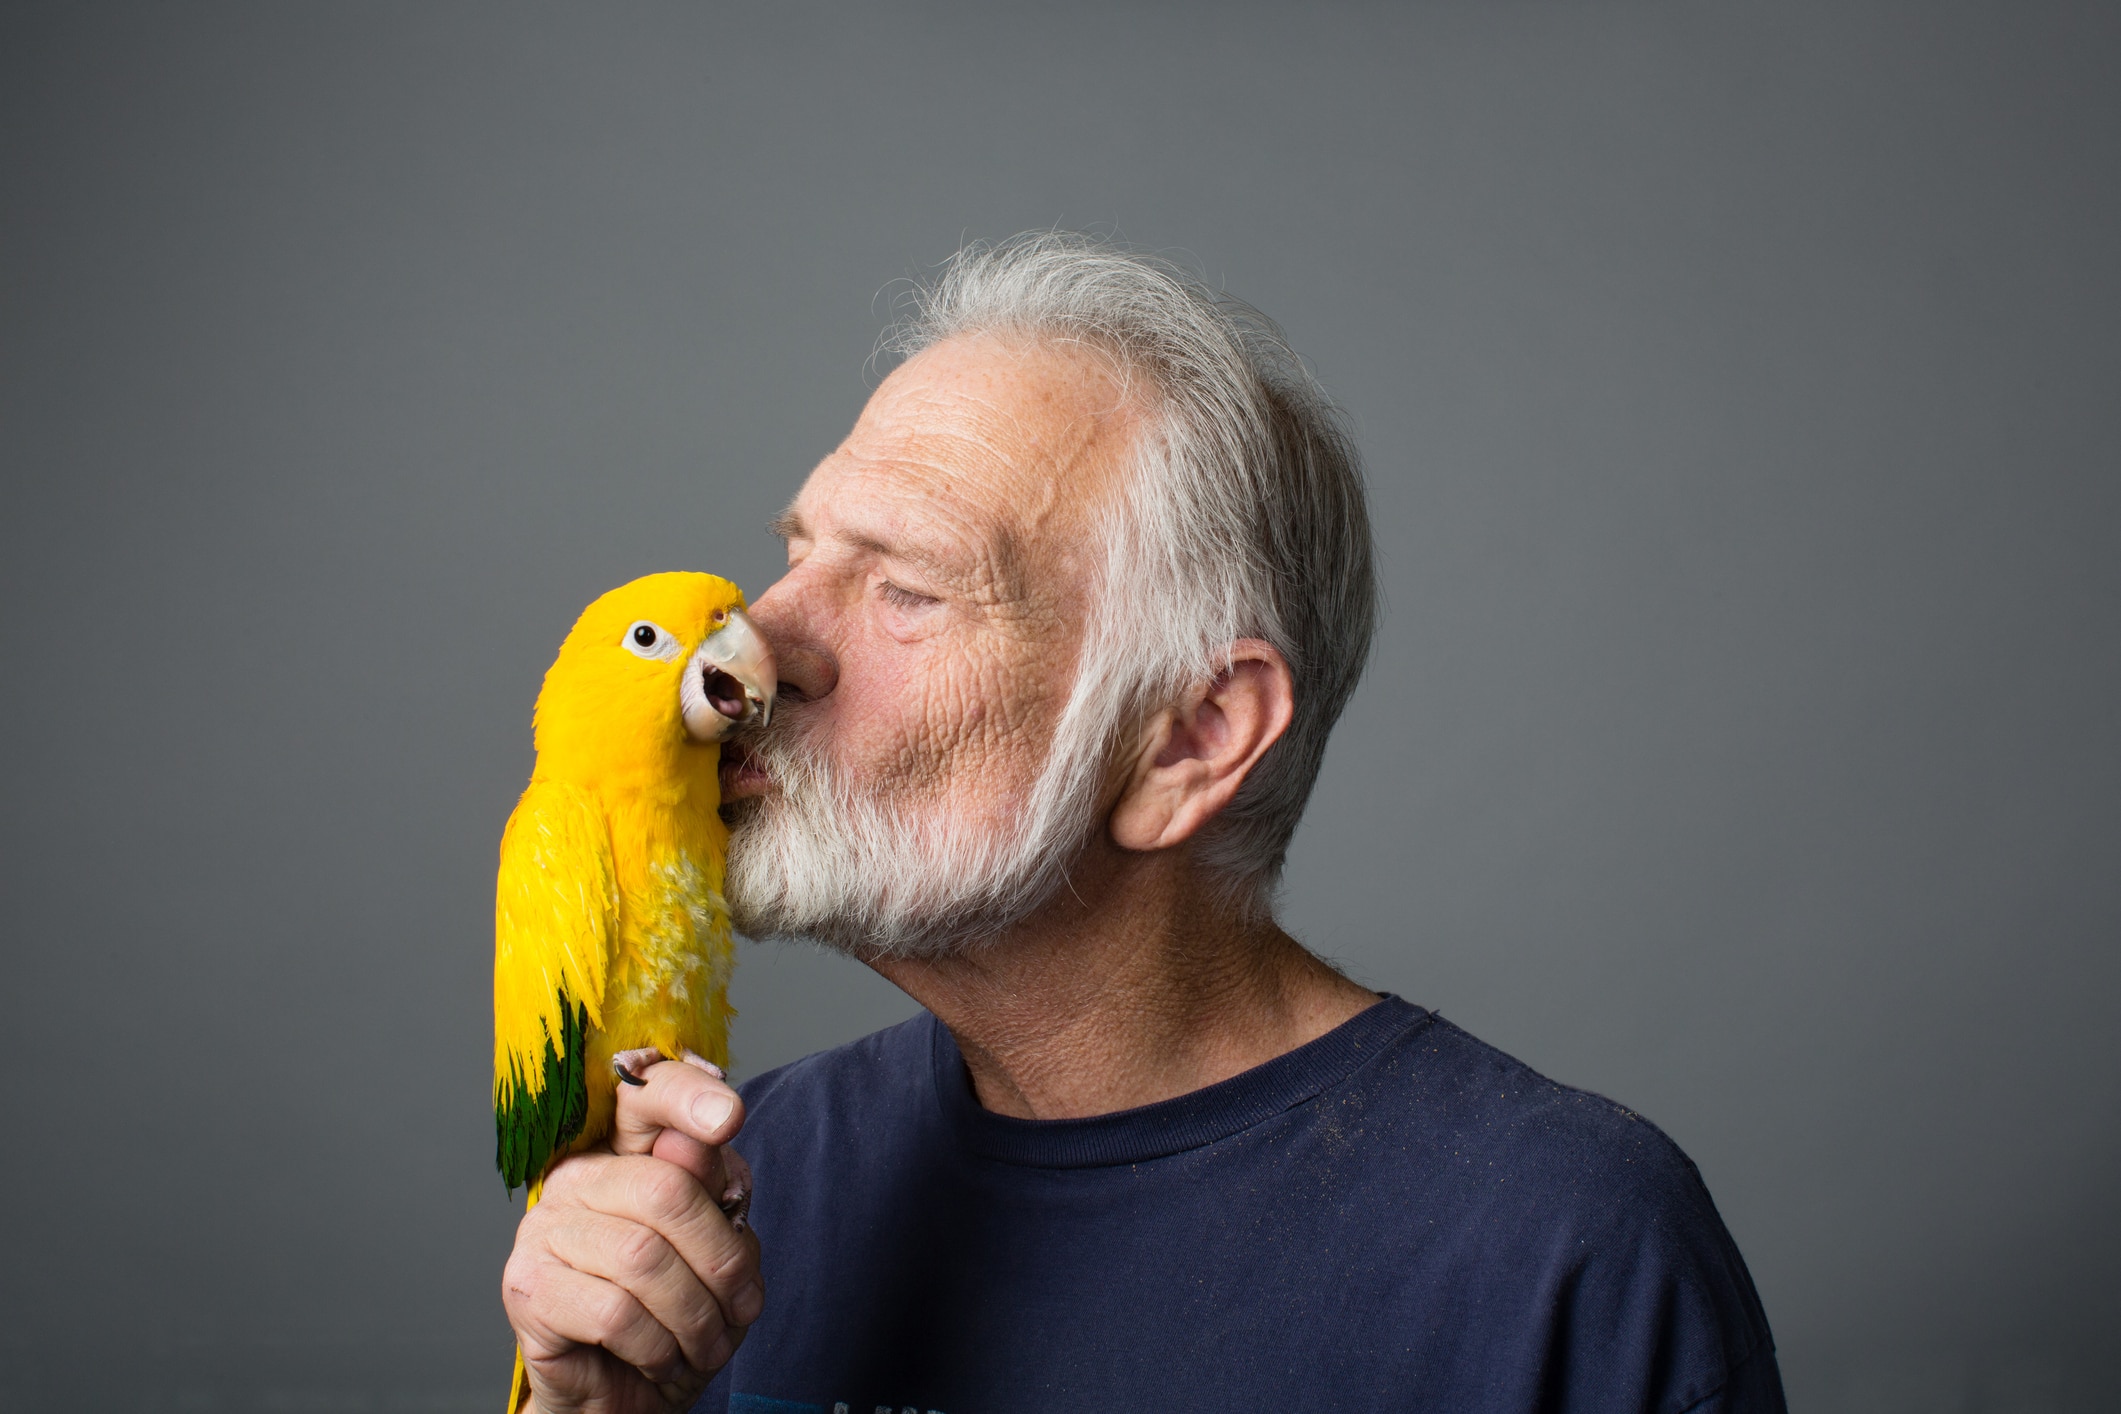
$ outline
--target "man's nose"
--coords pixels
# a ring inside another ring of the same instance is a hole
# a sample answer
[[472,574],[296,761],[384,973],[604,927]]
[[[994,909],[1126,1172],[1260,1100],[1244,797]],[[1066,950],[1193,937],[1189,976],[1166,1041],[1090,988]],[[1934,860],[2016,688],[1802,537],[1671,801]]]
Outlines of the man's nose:
[[779,581],[749,607],[748,613],[773,647],[778,679],[778,694],[782,702],[819,700],[835,689],[838,675],[837,658],[814,633],[790,574]]

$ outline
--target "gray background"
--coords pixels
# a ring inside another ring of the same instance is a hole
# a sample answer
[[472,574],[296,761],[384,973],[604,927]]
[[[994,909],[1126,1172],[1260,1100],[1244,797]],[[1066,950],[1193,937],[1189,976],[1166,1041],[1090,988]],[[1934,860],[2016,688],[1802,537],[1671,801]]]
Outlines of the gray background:
[[[530,764],[528,707],[560,633],[592,595],[641,571],[713,567],[758,590],[778,564],[763,524],[856,415],[892,283],[976,237],[1063,223],[1181,253],[1280,319],[1357,421],[1369,457],[1390,607],[1375,666],[1338,736],[1290,875],[1290,926],[1365,981],[1431,1005],[1554,1076],[1625,1099],[1696,1157],[1758,1279],[1800,1409],[2091,1409],[2111,1393],[2121,1257],[2121,671],[2121,360],[2121,28],[2110,5],[1966,5],[884,6],[58,6],[0,11],[0,660],[5,662],[0,864],[10,1155],[0,1170],[0,1398],[14,1408],[475,1409],[496,1407],[508,1357],[496,1279],[515,1216],[491,1168],[487,977],[494,842]],[[899,1018],[910,1004],[858,967],[808,952],[746,948],[736,988],[747,1073]]]

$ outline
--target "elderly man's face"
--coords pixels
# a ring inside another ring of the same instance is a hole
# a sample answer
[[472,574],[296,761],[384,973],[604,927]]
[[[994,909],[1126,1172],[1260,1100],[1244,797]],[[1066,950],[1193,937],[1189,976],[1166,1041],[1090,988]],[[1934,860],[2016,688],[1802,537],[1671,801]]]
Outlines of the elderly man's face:
[[[847,441],[814,471],[781,527],[789,542],[790,571],[753,606],[782,666],[781,707],[773,731],[725,764],[724,796],[735,803],[729,894],[739,925],[752,934],[806,933],[856,949],[934,950],[1011,920],[994,916],[1029,902],[1025,875],[1080,842],[1095,776],[1064,782],[1051,748],[1069,698],[1102,553],[1093,531],[1098,507],[1112,492],[1141,420],[1103,361],[1085,349],[980,337],[947,341],[909,360],[879,387]],[[1077,753],[1103,747],[1100,739],[1063,744]]]

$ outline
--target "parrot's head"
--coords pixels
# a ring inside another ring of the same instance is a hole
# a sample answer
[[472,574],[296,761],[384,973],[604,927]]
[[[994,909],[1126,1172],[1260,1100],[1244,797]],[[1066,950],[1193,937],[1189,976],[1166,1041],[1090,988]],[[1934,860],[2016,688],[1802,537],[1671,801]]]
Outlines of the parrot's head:
[[538,699],[534,726],[541,771],[577,780],[668,772],[688,764],[712,776],[719,758],[718,742],[739,724],[769,718],[777,684],[772,650],[744,611],[744,596],[734,583],[705,573],[679,572],[648,575],[606,593],[585,609],[560,649]]

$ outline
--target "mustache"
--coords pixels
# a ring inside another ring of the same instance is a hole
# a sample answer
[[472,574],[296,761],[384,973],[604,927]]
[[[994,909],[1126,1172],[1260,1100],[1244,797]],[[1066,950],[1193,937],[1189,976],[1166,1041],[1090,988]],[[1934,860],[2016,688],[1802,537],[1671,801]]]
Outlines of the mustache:
[[750,768],[764,774],[769,785],[766,791],[720,802],[717,812],[723,824],[734,832],[743,830],[773,806],[771,797],[791,789],[805,794],[822,784],[830,791],[838,785],[838,773],[834,771],[815,727],[814,714],[802,712],[796,703],[777,710],[770,725],[762,724],[756,716],[736,724],[720,744],[722,770]]
[[[723,768],[747,765],[761,770],[777,785],[793,771],[834,776],[814,714],[805,713],[793,705],[787,709],[777,709],[770,725],[762,725],[756,717],[737,723],[721,743]],[[759,797],[733,803],[739,806],[757,805]]]
[[767,778],[766,791],[723,803],[719,812],[724,823],[736,831],[769,813],[791,810],[800,816],[814,816],[820,812],[840,813],[875,804],[854,787],[854,779],[832,754],[818,713],[797,708],[786,712],[777,711],[770,726],[761,726],[756,719],[740,724],[723,743],[723,763],[756,770]]
[[821,749],[818,727],[818,713],[810,704],[785,701],[777,705],[769,724],[756,715],[735,723],[721,741],[725,752],[734,747],[742,754],[755,759],[788,753],[817,754]]

